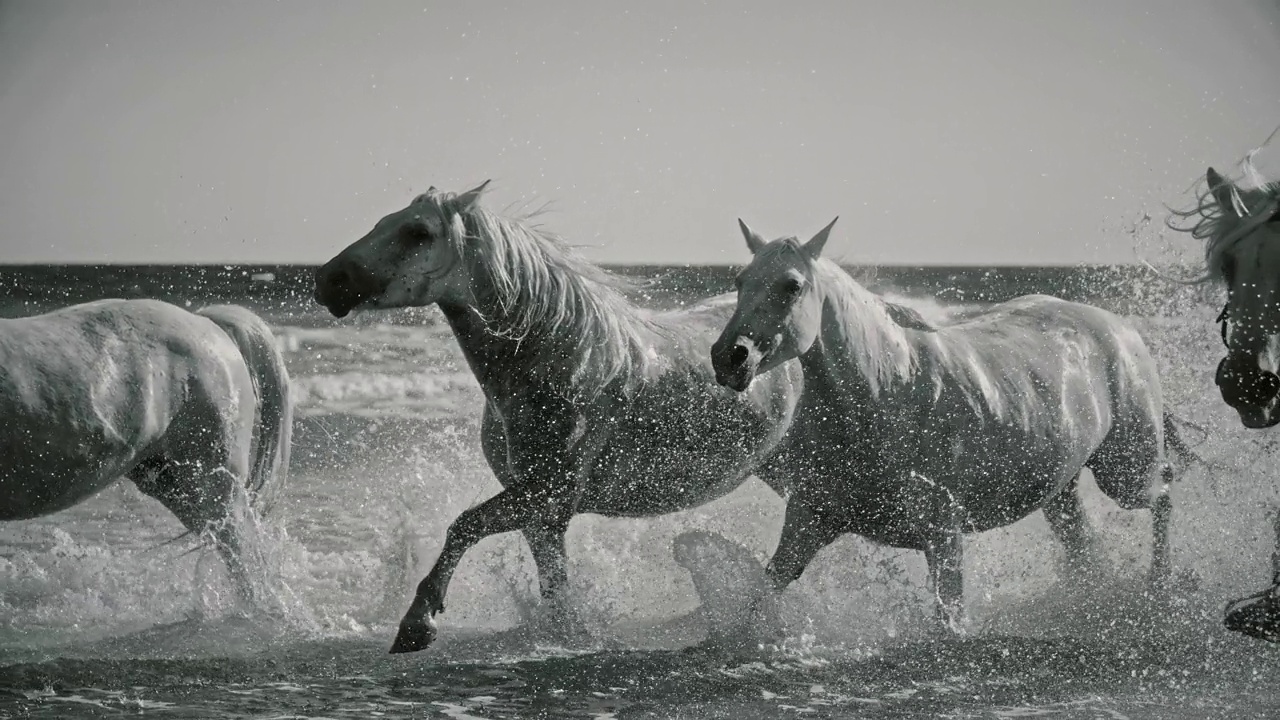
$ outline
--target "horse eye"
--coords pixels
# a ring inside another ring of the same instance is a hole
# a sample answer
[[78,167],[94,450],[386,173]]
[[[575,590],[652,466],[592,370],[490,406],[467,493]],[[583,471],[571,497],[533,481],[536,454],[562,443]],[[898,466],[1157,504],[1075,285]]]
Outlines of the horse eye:
[[803,286],[802,282],[795,278],[789,278],[781,282],[780,289],[783,294],[790,297],[798,294],[801,290]]
[[430,231],[425,224],[410,224],[404,226],[401,231],[402,237],[407,241],[417,243],[428,243],[433,239]]

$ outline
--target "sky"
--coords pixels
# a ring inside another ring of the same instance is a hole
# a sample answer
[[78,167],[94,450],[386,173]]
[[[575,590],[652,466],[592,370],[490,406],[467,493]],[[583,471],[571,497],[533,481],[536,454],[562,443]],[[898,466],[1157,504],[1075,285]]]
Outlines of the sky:
[[1055,0],[699,2],[693,0],[500,2],[195,0],[0,0],[0,262],[323,262],[429,186],[458,191],[492,178],[487,206],[500,212],[549,205],[540,221],[596,261],[612,263],[741,263],[747,254],[735,220],[740,216],[765,236],[810,235],[839,214],[828,252],[848,262],[895,264],[1048,264],[1134,261],[1134,242],[1123,230],[1145,212],[1163,220],[1165,203],[1181,207],[1208,165],[1228,169],[1280,124],[1280,2],[1270,0]]

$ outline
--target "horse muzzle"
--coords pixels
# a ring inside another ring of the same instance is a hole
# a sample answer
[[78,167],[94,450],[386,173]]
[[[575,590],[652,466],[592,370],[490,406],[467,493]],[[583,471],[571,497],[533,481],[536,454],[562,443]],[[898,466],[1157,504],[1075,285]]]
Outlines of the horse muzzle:
[[731,343],[719,341],[713,345],[711,355],[717,383],[738,392],[746,391],[756,375],[765,353],[749,338],[739,337]]
[[1250,364],[1234,361],[1231,356],[1221,360],[1214,379],[1225,403],[1237,411],[1243,426],[1252,429],[1264,429],[1280,424],[1280,414],[1277,407],[1280,394],[1280,378],[1275,373],[1261,369]]
[[351,268],[331,262],[317,270],[313,298],[315,302],[325,307],[334,317],[342,318],[348,315],[371,296],[369,284],[362,274]]

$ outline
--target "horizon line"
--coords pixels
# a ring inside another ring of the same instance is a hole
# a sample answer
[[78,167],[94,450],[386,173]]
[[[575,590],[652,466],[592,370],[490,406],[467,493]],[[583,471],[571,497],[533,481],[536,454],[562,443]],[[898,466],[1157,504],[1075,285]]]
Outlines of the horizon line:
[[[178,267],[201,268],[246,268],[265,267],[320,268],[325,262],[288,262],[284,261],[226,262],[211,261],[191,262],[166,261],[160,262],[82,261],[8,262],[0,260],[0,268],[64,267],[73,268],[112,267]],[[1147,264],[1139,261],[1092,262],[994,263],[895,263],[847,262],[835,260],[841,266],[896,268],[1059,268],[1141,266]],[[602,262],[593,264],[605,268],[654,268],[697,267],[702,268],[733,267],[747,264],[742,262],[711,263],[703,262],[675,262],[671,263],[649,262],[621,263]]]

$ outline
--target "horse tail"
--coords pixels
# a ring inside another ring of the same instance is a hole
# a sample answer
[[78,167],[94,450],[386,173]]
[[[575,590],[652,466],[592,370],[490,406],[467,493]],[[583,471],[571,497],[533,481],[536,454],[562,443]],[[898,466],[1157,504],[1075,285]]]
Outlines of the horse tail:
[[245,308],[231,305],[218,305],[201,309],[198,314],[211,320],[233,339],[241,352],[251,377],[257,400],[253,456],[246,485],[252,494],[254,505],[264,515],[278,498],[287,481],[292,434],[293,408],[289,376],[283,358],[270,327],[259,317]]
[[1185,463],[1207,465],[1206,461],[1197,454],[1191,448],[1180,435],[1175,425],[1175,417],[1166,410],[1163,415],[1165,446],[1167,450],[1171,450],[1177,457]]

